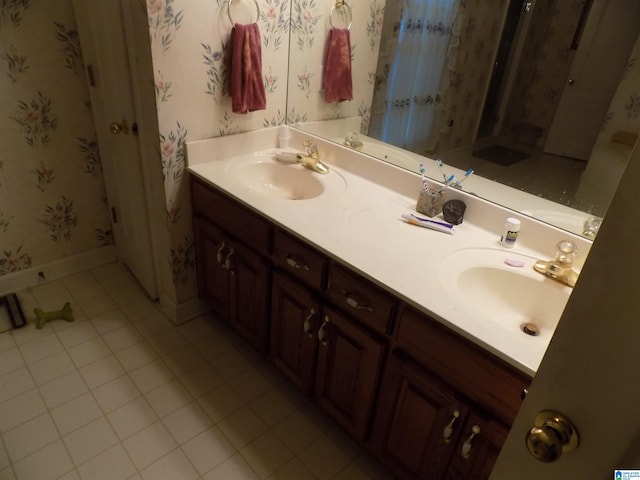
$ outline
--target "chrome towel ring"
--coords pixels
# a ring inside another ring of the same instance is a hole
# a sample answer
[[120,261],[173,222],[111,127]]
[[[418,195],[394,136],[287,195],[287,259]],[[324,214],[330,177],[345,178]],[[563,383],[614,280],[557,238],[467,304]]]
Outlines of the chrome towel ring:
[[[232,18],[231,13],[231,4],[232,4],[234,0],[228,0],[228,10],[227,8],[228,17],[230,21],[232,26],[236,24],[235,23]],[[255,22],[259,21],[260,15],[260,8],[257,0],[253,0],[253,2],[256,8],[257,14]]]
[[[333,16],[334,12],[337,8],[341,14],[342,17],[348,22],[347,29],[350,30],[352,23],[352,10],[349,4],[344,0],[337,0],[331,8],[329,17],[329,21],[332,28],[336,28],[333,22]],[[344,12],[339,10],[344,9]]]

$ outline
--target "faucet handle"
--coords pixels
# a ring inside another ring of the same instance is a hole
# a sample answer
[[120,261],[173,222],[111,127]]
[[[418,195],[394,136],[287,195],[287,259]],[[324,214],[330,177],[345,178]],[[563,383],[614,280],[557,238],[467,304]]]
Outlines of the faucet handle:
[[318,151],[317,146],[312,140],[306,140],[302,143],[305,148],[305,153],[310,156],[312,156],[317,155]]
[[569,267],[572,265],[578,250],[577,245],[573,241],[565,239],[559,242],[556,247],[556,261],[564,266]]

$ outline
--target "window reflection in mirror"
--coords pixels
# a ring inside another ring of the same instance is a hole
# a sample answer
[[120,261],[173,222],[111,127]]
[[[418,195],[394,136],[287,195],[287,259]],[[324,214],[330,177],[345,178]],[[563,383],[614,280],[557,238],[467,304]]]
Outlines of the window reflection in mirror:
[[[471,2],[459,0],[432,0],[416,2],[373,0],[353,2],[353,22],[351,31],[354,101],[326,105],[314,77],[321,75],[322,41],[328,27],[323,8],[302,12],[303,0],[293,0],[288,109],[288,122],[342,144],[349,131],[360,131],[364,152],[415,171],[423,156],[443,159],[452,173],[460,176],[470,167],[477,173],[464,184],[464,189],[579,234],[583,232],[584,220],[604,214],[640,132],[640,61],[635,60],[640,54],[640,3],[633,0],[579,0],[571,3],[560,0]],[[441,176],[434,163],[427,173],[441,181]]]

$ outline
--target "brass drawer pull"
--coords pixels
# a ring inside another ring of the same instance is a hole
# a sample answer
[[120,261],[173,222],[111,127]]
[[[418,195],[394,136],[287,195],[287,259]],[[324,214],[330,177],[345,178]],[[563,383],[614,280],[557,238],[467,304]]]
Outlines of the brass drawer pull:
[[327,335],[325,331],[325,330],[327,326],[330,322],[329,316],[325,315],[324,321],[318,330],[318,339],[323,346],[327,346],[327,340],[326,342]]
[[225,250],[226,245],[224,241],[222,241],[217,252],[216,256],[217,262],[221,265],[223,265],[222,259],[224,248]]
[[343,289],[342,292],[346,299],[347,304],[353,308],[357,310],[365,310],[370,312],[374,311],[372,306],[367,304],[361,304],[355,297],[352,293],[347,291]]
[[459,410],[455,410],[452,415],[452,417],[450,421],[446,426],[444,429],[443,433],[443,437],[444,443],[450,444],[453,433],[453,428],[454,424],[456,421],[460,416],[460,412]]
[[472,441],[474,437],[480,433],[480,427],[477,425],[473,425],[470,435],[464,443],[461,449],[461,456],[465,459],[470,458],[472,446]]
[[310,338],[313,338],[313,334],[311,330],[311,320],[315,314],[316,312],[314,308],[311,308],[308,313],[304,320],[303,325],[303,330],[306,335]]
[[285,255],[286,262],[289,266],[295,269],[301,269],[306,271],[310,271],[310,267],[306,264],[300,264],[294,259],[292,255],[288,254]]

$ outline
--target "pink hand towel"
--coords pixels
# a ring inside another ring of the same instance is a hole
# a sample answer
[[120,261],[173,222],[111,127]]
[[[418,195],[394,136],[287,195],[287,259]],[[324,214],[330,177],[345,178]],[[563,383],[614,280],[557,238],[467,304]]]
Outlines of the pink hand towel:
[[329,103],[345,101],[353,99],[351,66],[351,59],[350,36],[348,29],[332,28],[329,33],[325,50],[323,75],[322,82],[322,87],[325,93],[325,101]]
[[232,99],[232,112],[237,113],[246,113],[257,110],[262,110],[266,108],[266,98],[262,75],[261,38],[258,25],[255,23],[247,25],[235,24],[232,30],[230,41],[231,51],[230,58],[231,62],[230,69],[230,91]]

